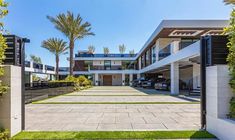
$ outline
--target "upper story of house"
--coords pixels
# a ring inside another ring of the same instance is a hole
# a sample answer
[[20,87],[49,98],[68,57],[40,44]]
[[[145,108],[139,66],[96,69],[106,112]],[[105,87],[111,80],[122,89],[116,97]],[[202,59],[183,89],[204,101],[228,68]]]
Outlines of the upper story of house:
[[219,35],[223,32],[223,28],[228,25],[228,20],[163,20],[156,29],[141,49],[137,54],[92,54],[87,51],[81,51],[76,54],[74,60],[75,60],[74,71],[105,71],[103,70],[109,71],[116,70],[114,71],[133,70],[143,71],[148,70],[154,65],[158,65],[162,61],[168,60],[164,58],[166,58],[182,51],[181,55],[194,55],[199,54],[199,50],[194,47],[189,48],[194,44],[200,45],[200,41],[201,36],[212,35]]

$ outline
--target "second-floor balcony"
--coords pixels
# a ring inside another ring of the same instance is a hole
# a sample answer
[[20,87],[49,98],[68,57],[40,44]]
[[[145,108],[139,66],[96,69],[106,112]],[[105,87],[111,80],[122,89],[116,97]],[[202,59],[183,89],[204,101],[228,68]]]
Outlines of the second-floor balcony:
[[115,57],[113,58],[118,57],[134,57],[137,55],[135,54],[75,54],[75,57],[95,57],[99,58],[106,57]]

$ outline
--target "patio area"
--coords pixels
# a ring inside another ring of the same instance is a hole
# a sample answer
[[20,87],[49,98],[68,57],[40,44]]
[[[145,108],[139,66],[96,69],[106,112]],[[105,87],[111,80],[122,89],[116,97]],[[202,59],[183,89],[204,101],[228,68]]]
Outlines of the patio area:
[[[84,91],[71,93],[65,96],[61,96],[42,101],[42,103],[48,102],[50,104],[30,104],[26,105],[26,130],[53,131],[119,131],[130,131],[137,130],[135,131],[146,130],[198,130],[200,127],[200,104],[196,103],[190,104],[186,104],[192,101],[185,99],[168,95],[156,94],[147,94],[143,91],[138,90],[130,87],[94,87]],[[92,104],[92,102],[109,102],[115,104]],[[146,102],[164,102],[167,104],[146,104]],[[79,102],[88,103],[90,104],[74,104],[74,102]],[[118,104],[118,102],[128,102],[128,104]],[[133,102],[140,102],[137,104],[130,104]],[[53,104],[52,102],[56,102],[58,104]],[[72,104],[63,104],[70,102]]]

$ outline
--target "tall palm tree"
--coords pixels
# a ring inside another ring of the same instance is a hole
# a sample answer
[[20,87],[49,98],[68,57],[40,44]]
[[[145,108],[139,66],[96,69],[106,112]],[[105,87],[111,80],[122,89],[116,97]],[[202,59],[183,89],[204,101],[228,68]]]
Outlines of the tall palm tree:
[[59,57],[61,54],[65,54],[67,50],[70,47],[67,47],[67,42],[65,42],[61,39],[55,38],[50,38],[48,39],[43,41],[41,46],[44,48],[45,48],[55,55],[56,63],[56,79],[59,79],[58,70],[59,72]]
[[73,13],[68,11],[67,14],[62,13],[55,17],[47,16],[47,17],[55,26],[55,28],[62,32],[69,40],[70,63],[70,75],[73,75],[73,66],[74,62],[73,58],[74,52],[74,45],[76,41],[76,40],[81,39],[89,35],[93,35],[95,34],[91,32],[91,24],[87,22],[83,23],[83,20],[78,13],[75,17]]
[[235,4],[235,0],[225,0],[223,1],[227,4]]
[[34,55],[30,55],[30,61],[34,61],[32,62],[37,63],[41,64],[42,62],[40,57]]
[[103,50],[105,56],[107,56],[109,53],[109,48],[108,47],[104,47]]
[[91,46],[88,46],[88,51],[90,54],[94,54],[95,50],[95,47],[93,45],[89,45]]
[[120,45],[119,46],[119,50],[120,54],[124,54],[126,50],[126,48],[124,44]]

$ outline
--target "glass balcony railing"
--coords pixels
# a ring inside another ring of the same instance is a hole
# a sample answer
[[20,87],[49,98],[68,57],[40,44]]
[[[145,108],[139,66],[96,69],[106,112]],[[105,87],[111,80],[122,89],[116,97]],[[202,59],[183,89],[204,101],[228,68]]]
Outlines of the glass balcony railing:
[[75,54],[75,57],[134,57],[138,54]]
[[30,61],[25,61],[25,67],[30,67],[31,66]]
[[59,72],[68,72],[69,71],[69,67],[59,67]]
[[54,71],[55,69],[55,67],[47,65],[45,65],[45,69],[49,71]]
[[43,64],[36,63],[34,61],[33,65],[33,68],[42,70],[43,68]]

